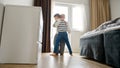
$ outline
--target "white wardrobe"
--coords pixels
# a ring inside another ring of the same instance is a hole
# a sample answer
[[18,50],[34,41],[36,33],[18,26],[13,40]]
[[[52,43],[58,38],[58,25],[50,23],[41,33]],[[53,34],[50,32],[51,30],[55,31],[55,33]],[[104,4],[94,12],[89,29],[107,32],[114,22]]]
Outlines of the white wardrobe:
[[39,41],[39,32],[40,18],[40,14],[41,10],[40,7],[26,6],[20,6],[10,5],[6,5],[5,8],[4,16],[3,21],[2,32],[0,48],[0,63],[15,63],[32,64],[37,64],[38,50],[38,46],[37,41]]
[[0,38],[1,36],[1,27],[3,19],[3,17],[4,5],[2,4],[0,4]]

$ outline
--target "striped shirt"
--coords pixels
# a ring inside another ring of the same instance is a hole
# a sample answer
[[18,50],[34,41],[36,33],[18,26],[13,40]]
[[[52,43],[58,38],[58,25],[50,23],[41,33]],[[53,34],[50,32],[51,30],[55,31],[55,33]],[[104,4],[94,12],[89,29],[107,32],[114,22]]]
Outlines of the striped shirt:
[[67,22],[63,21],[57,21],[53,24],[55,25],[53,26],[57,28],[57,32],[63,32],[70,31],[70,29]]

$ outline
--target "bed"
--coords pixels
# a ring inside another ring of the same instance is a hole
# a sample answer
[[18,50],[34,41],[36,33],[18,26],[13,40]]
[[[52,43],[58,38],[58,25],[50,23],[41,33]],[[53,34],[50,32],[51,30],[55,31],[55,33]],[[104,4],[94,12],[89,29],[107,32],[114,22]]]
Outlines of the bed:
[[117,18],[113,20],[105,22],[99,26],[99,27],[92,31],[86,33],[82,36],[80,38],[80,55],[82,56],[86,56],[87,58],[91,58],[100,62],[105,63],[112,66],[116,67],[120,67],[120,57],[119,59],[120,53],[120,17],[118,18]]

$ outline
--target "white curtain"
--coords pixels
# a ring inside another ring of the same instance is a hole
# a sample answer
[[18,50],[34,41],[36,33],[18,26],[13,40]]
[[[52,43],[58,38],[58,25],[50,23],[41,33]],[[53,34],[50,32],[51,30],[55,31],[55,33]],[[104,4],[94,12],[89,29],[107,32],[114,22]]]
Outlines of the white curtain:
[[53,42],[54,40],[54,36],[56,31],[54,27],[53,29],[53,26],[52,26],[54,22],[54,10],[53,12],[55,5],[55,0],[52,0],[52,1],[51,5],[52,3],[51,7],[52,5],[51,12],[51,37],[50,35],[51,39],[51,49],[53,52],[54,46]]

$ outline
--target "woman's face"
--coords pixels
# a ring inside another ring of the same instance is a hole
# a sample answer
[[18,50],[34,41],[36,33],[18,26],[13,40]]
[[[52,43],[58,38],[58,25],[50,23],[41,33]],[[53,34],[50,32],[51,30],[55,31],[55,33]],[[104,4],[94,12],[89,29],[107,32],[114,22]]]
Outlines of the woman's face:
[[60,18],[57,16],[54,17],[56,21],[58,19]]

